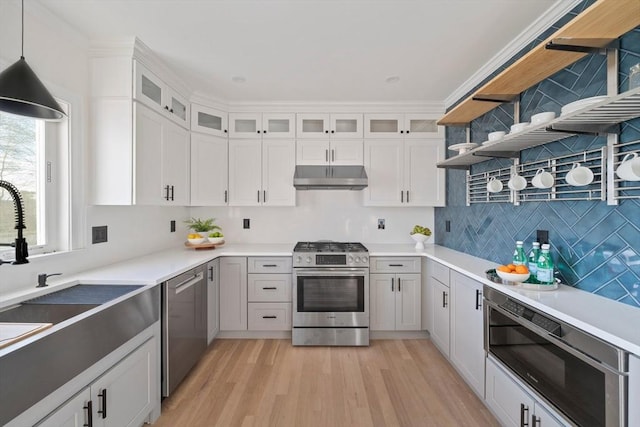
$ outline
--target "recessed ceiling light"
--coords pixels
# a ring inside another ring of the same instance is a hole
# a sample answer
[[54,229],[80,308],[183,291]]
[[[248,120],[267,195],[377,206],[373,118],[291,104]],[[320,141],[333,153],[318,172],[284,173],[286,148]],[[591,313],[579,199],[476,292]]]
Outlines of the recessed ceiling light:
[[400,78],[399,76],[389,76],[391,77],[387,77],[385,80],[386,83],[391,84],[399,82]]
[[233,76],[231,80],[235,83],[241,84],[246,82],[246,78],[242,76]]

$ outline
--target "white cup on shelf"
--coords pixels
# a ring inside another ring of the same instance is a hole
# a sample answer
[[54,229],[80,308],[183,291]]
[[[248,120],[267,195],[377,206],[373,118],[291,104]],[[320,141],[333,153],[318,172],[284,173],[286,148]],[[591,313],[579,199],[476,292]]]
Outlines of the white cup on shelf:
[[537,170],[537,171],[534,177],[532,178],[531,183],[534,187],[541,189],[547,189],[553,186],[555,180],[552,174],[546,171],[542,168]]
[[582,166],[576,162],[568,172],[565,177],[566,182],[572,186],[582,186],[589,185],[594,180],[594,175],[590,168]]
[[495,177],[491,177],[487,184],[487,191],[491,193],[497,193],[503,190],[503,185],[501,181],[499,180],[494,176]]
[[637,153],[629,153],[625,155],[622,161],[616,170],[616,175],[621,179],[627,181],[640,181],[640,159]]
[[521,176],[514,172],[508,182],[508,187],[512,190],[516,191],[520,191],[526,188],[527,182],[525,178]]

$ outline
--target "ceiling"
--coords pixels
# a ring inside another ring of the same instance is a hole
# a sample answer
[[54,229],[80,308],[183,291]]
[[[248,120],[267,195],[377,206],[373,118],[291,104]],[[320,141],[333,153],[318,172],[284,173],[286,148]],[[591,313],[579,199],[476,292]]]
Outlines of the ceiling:
[[[442,101],[549,8],[555,4],[557,0],[38,0],[41,4],[81,33],[92,39],[137,36],[148,46],[193,89],[206,95],[232,102],[293,101],[298,102],[381,102]],[[387,83],[388,77],[398,77],[399,81]],[[245,80],[234,83],[234,77]]]

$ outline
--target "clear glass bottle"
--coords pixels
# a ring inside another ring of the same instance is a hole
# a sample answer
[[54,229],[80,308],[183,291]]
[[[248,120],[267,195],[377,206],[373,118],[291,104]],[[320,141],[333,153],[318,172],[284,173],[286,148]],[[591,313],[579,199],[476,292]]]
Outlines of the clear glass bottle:
[[516,244],[516,248],[513,255],[512,262],[515,265],[526,265],[527,261],[527,260],[523,247],[523,242],[521,241],[517,241]]
[[540,253],[540,243],[536,241],[531,245],[533,246],[529,254],[528,259],[528,265],[529,271],[535,278],[537,271],[537,264]]
[[554,266],[552,258],[550,254],[550,244],[543,244],[541,248],[541,252],[537,264],[537,268],[536,277],[537,281],[543,284],[554,284]]
[[629,79],[629,90],[639,87],[640,87],[640,63],[638,63],[631,67],[630,66]]

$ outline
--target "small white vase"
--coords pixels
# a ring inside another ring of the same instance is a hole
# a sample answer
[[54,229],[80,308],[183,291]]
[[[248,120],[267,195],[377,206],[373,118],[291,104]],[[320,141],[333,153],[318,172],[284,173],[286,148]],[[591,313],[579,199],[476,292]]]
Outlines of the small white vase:
[[430,237],[423,234],[415,233],[410,235],[416,243],[415,248],[420,250],[425,249],[424,242]]

